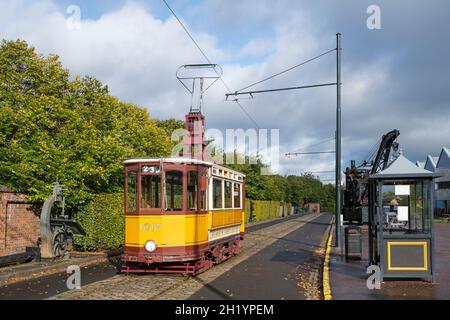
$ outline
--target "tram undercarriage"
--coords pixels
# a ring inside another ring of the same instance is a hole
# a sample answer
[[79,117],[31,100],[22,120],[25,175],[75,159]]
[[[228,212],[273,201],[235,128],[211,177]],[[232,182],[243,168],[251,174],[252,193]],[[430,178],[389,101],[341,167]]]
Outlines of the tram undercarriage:
[[[122,273],[157,273],[176,274],[197,275],[230,258],[240,253],[243,237],[238,236],[233,238],[229,238],[222,241],[218,241],[204,249],[197,251],[192,259],[187,261],[180,261],[184,259],[179,256],[155,256],[151,257],[140,256],[124,255],[122,259],[123,263],[121,270]],[[157,262],[159,260],[168,262]],[[174,260],[169,262],[167,260]]]

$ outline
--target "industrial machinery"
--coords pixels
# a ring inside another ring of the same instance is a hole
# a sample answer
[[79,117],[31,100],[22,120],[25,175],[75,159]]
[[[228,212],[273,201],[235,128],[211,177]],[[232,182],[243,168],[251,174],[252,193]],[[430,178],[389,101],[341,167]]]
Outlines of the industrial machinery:
[[364,160],[360,166],[356,166],[355,160],[351,160],[351,166],[346,168],[345,174],[346,180],[346,189],[344,193],[343,214],[343,221],[351,223],[356,222],[360,224],[368,222],[368,192],[367,188],[369,175],[372,175],[386,168],[389,164],[391,160],[392,151],[397,152],[399,147],[399,146],[396,140],[401,133],[397,130],[393,130],[383,135],[383,136],[376,152],[369,159]]
[[63,193],[65,187],[57,182],[53,183],[53,192],[51,196],[47,198],[41,210],[40,221],[40,231],[41,235],[40,240],[40,254],[41,258],[63,258],[67,256],[72,246],[74,236],[84,236],[85,232],[79,223],[69,218],[64,212],[65,199]]

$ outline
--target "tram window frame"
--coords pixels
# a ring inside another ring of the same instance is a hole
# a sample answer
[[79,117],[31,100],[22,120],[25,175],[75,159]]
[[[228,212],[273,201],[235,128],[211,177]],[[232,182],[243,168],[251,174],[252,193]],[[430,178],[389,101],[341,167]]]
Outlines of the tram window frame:
[[[222,197],[223,191],[223,180],[221,179],[216,178],[212,178],[212,204],[213,209],[223,209],[223,195]],[[220,187],[220,193],[218,196],[216,193],[216,182],[218,182],[218,186]],[[219,204],[220,206],[216,205]]]
[[199,212],[206,212],[208,209],[208,200],[209,202],[208,195],[209,193],[208,188],[209,184],[208,169],[205,167],[199,166],[198,169],[198,197],[199,205],[198,203]]
[[[242,196],[241,198],[242,192],[242,185],[243,184],[234,182],[233,185],[233,208],[236,209],[241,209],[242,207]],[[236,190],[236,186],[238,187],[237,192],[238,190],[238,195],[235,195]],[[239,201],[239,205],[236,205],[236,199],[240,200]]]
[[[185,174],[182,170],[171,169],[173,170],[169,170],[165,171],[164,180],[164,210],[170,212],[179,212],[184,210],[185,198],[185,188],[184,186],[185,184],[184,180]],[[171,187],[173,183],[174,182],[170,183],[167,178],[171,173],[175,173],[175,172],[180,175],[181,175],[181,184],[177,185],[182,187],[174,195],[180,196],[181,194],[181,207],[175,207],[175,198],[171,196],[173,192],[171,189],[171,194],[168,194],[168,187]],[[171,205],[169,209],[169,200],[171,201]]]
[[[196,211],[198,210],[199,202],[199,174],[197,171],[191,170],[187,172],[187,183],[186,200],[187,210],[190,211]],[[194,191],[194,194],[192,202],[191,200],[191,192]],[[195,175],[195,180],[193,184],[191,180],[193,175],[194,177]],[[191,206],[191,202],[195,206],[193,207]],[[194,186],[194,190],[190,189]]]
[[224,181],[223,191],[224,195],[224,206],[222,206],[226,209],[232,209],[233,207],[233,184],[231,181],[225,180]]
[[[141,174],[140,183],[140,209],[143,210],[161,209],[162,205],[162,187],[163,187],[161,174]],[[151,186],[149,192],[150,190],[150,196],[149,203],[150,205],[145,206],[143,201],[145,200],[144,197],[144,192],[146,188],[144,185],[144,181],[150,178],[152,181],[154,177],[155,178],[160,179],[156,181],[156,183],[157,189],[154,191],[152,190],[153,184],[151,180],[150,184]],[[156,205],[151,205],[152,199],[156,201]],[[153,198],[151,192],[156,192],[156,197],[153,193]]]
[[[133,213],[138,211],[138,172],[133,170],[134,171],[128,171],[126,177],[126,212],[129,213]],[[134,194],[133,192],[134,198],[134,204],[132,208],[130,208],[130,177],[134,175]]]

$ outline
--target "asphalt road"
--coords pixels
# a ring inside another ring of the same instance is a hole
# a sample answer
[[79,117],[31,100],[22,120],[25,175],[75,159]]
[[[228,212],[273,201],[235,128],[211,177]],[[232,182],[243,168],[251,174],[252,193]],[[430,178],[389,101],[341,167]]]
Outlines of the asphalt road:
[[[68,277],[67,273],[63,272],[61,273],[57,273],[47,276],[40,277],[32,280],[20,282],[6,286],[0,287],[0,300],[39,300],[51,297],[68,290],[67,288],[66,281]],[[81,268],[81,286],[86,285],[90,283],[106,279],[111,277],[117,274],[116,268],[112,264],[104,263],[105,264],[100,264],[88,266]]]
[[320,269],[322,262],[322,258],[319,252],[322,248],[325,237],[333,215],[325,213],[320,215],[315,219],[277,241],[241,263],[205,286],[190,297],[190,299],[197,300],[204,299],[208,300],[215,299],[227,300],[240,299],[244,300],[251,299],[320,299]]

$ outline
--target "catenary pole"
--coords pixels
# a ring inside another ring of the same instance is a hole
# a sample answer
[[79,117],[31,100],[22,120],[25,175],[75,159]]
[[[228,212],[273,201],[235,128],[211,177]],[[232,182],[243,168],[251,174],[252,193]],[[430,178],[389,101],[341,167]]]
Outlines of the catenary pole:
[[336,45],[337,52],[336,56],[337,70],[336,74],[337,76],[337,98],[336,121],[336,147],[335,151],[336,161],[335,179],[336,193],[336,215],[335,219],[336,223],[335,233],[336,239],[336,244],[340,249],[340,253],[343,253],[342,237],[341,220],[342,206],[341,199],[341,34],[337,32],[336,37]]

